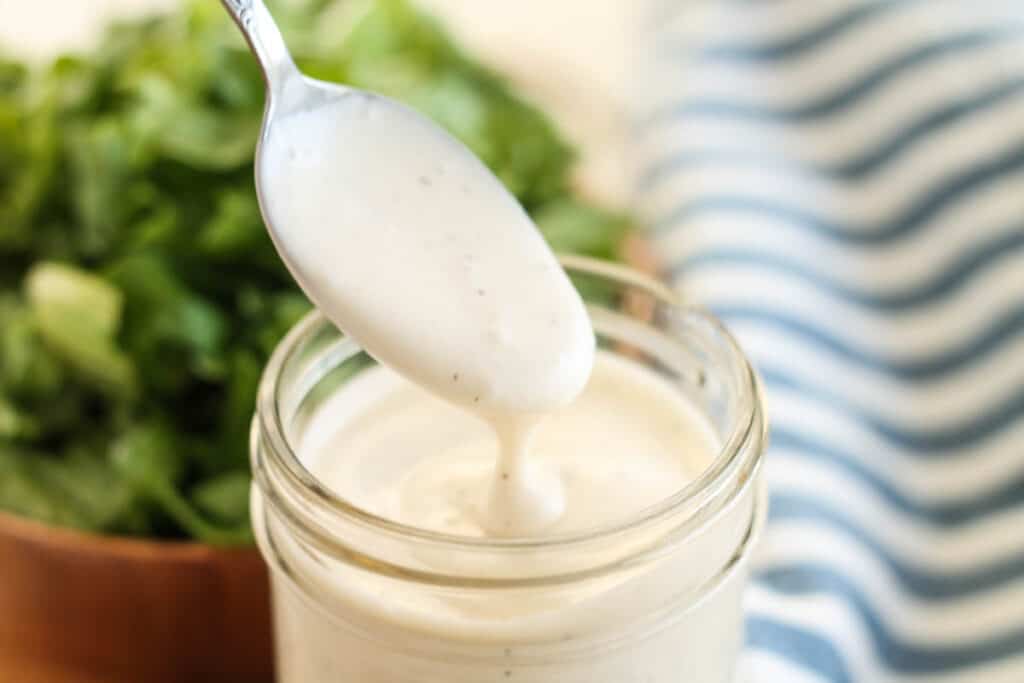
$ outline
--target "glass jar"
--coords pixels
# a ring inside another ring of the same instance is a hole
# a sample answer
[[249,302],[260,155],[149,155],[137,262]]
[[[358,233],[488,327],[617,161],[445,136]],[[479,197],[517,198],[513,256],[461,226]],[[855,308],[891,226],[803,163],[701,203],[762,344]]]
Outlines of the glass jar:
[[527,681],[531,683],[680,683],[725,683],[730,680],[743,633],[741,602],[751,553],[763,524],[766,501],[759,474],[767,427],[755,374],[727,332],[708,314],[682,305],[671,291],[644,275],[614,264],[567,256],[562,263],[585,295],[601,347],[646,366],[698,407],[719,437],[722,449],[698,478],[669,499],[656,501],[639,516],[585,532],[527,540],[456,537],[403,525],[358,509],[323,486],[296,456],[305,430],[323,402],[375,362],[316,312],[297,325],[272,356],[263,378],[252,433],[253,489],[252,514],[259,546],[271,569],[279,681],[283,683],[482,683],[488,681]]

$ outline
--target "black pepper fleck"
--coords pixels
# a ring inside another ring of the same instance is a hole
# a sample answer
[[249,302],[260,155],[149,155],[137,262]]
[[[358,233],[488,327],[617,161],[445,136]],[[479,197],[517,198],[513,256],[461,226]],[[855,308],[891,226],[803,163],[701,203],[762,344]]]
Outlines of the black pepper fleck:
[[477,289],[477,294],[480,296],[484,296],[485,294],[485,290],[481,289]]
[[510,678],[512,675],[512,671],[510,670],[506,670],[504,671],[504,675],[506,678]]
[[456,382],[459,380],[459,375],[458,373],[454,373],[452,377],[453,381]]
[[425,186],[430,186],[433,184],[428,176],[420,176],[419,179],[420,184],[424,185]]

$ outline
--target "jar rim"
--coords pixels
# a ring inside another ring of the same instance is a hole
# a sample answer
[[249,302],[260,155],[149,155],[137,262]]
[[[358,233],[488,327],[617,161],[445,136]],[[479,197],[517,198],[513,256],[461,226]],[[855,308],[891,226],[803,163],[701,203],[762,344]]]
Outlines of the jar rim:
[[260,483],[267,464],[332,517],[392,536],[428,543],[434,546],[497,552],[558,549],[614,537],[637,527],[661,522],[678,510],[727,485],[736,471],[748,471],[750,480],[760,464],[767,427],[762,415],[759,380],[731,333],[710,313],[698,307],[685,304],[671,288],[651,277],[625,265],[577,255],[558,255],[562,265],[574,273],[604,277],[643,291],[659,302],[696,317],[709,326],[723,340],[729,366],[739,371],[739,414],[716,456],[701,474],[677,492],[626,518],[595,527],[536,538],[506,538],[470,537],[425,529],[380,516],[352,504],[326,486],[303,464],[287,438],[279,402],[280,381],[285,370],[300,348],[330,321],[317,310],[312,311],[296,324],[276,347],[264,370],[259,387],[252,436],[270,447],[252,449],[254,478]]

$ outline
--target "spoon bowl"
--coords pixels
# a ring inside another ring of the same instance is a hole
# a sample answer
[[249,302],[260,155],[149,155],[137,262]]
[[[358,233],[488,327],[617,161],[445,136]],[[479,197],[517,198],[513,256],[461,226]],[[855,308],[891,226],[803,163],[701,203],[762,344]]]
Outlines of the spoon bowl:
[[567,404],[583,389],[593,364],[594,335],[581,300],[531,218],[493,173],[464,145],[424,115],[391,99],[350,87],[316,81],[301,74],[262,0],[222,0],[258,58],[267,83],[267,103],[256,159],[256,184],[263,218],[278,251],[294,278],[316,306],[374,358],[442,397],[478,412],[496,414],[544,412]]

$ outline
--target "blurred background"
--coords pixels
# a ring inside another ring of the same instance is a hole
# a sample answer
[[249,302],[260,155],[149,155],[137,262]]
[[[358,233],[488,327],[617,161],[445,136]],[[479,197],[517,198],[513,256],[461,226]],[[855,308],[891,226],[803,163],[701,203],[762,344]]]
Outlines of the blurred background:
[[[773,510],[751,591],[741,680],[770,683],[1018,683],[1024,679],[1024,252],[1024,16],[1011,0],[780,0],[766,4],[734,0],[397,1],[281,0],[272,6],[301,65],[313,75],[386,92],[424,110],[468,143],[516,194],[556,249],[632,261],[669,279],[689,301],[711,308],[736,333],[764,379],[773,433],[767,468]],[[251,186],[252,151],[262,109],[262,84],[250,57],[216,0],[0,1],[0,511],[0,681],[270,680],[265,578],[248,529],[246,436],[258,374],[272,346],[309,307],[281,268],[262,229]]]
[[[610,202],[624,203],[627,198],[623,168],[623,116],[633,53],[633,37],[643,4],[611,0],[543,2],[531,0],[513,4],[491,0],[469,3],[456,0],[424,0],[416,4],[442,19],[459,41],[474,57],[500,71],[519,91],[542,104],[545,111],[560,123],[566,136],[585,150],[586,168],[579,171],[586,185]],[[88,3],[56,0],[27,4],[9,0],[0,1],[0,14],[6,19],[0,29],[0,42],[9,53],[41,60],[67,49],[86,48],[93,45],[109,21],[179,7],[181,0],[98,0]]]

